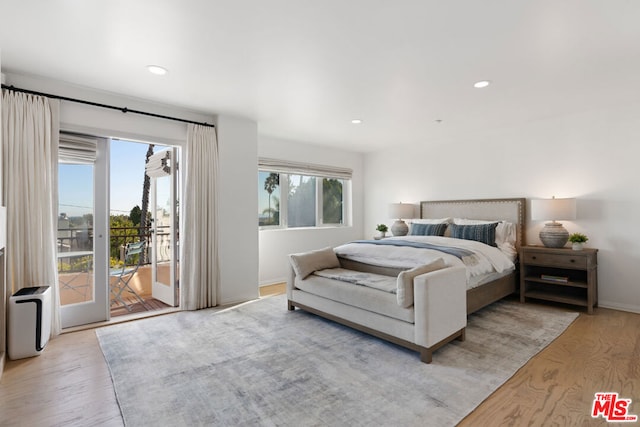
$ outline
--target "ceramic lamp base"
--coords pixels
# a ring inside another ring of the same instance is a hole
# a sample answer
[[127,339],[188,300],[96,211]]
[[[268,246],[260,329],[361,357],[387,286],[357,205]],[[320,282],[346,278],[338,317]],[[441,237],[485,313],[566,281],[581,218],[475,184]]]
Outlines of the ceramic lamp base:
[[564,228],[562,224],[556,221],[552,222],[546,223],[544,228],[540,232],[539,237],[542,242],[546,247],[555,248],[560,248],[564,247],[568,240],[569,235],[568,231]]
[[403,236],[408,234],[409,229],[407,224],[402,220],[396,220],[392,226],[391,225],[391,230],[394,236]]

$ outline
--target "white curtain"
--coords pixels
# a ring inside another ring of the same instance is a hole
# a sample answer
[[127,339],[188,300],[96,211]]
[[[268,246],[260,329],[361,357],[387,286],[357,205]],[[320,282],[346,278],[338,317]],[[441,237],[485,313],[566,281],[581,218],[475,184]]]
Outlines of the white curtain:
[[59,125],[59,101],[37,96],[5,90],[2,94],[2,135],[4,203],[7,209],[6,275],[8,288],[11,294],[24,287],[47,285],[51,287],[53,304],[52,317],[52,336],[58,335],[61,330],[59,295],[56,258],[57,208],[57,168]]
[[181,228],[180,285],[181,307],[187,310],[201,309],[217,305],[217,294],[219,278],[217,232],[217,206],[218,148],[215,128],[189,124],[187,142],[184,152],[183,224]]

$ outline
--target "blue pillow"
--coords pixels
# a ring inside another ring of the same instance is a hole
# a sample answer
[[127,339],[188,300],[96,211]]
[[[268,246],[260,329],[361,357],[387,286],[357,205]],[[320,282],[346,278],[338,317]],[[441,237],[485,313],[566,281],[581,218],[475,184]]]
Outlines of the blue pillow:
[[494,247],[497,246],[495,242],[495,231],[498,224],[497,222],[495,223],[472,225],[465,225],[451,224],[451,237],[461,239],[478,241]]
[[435,236],[443,236],[445,232],[448,225],[447,223],[437,224],[419,224],[413,223],[411,226],[411,230],[410,235]]

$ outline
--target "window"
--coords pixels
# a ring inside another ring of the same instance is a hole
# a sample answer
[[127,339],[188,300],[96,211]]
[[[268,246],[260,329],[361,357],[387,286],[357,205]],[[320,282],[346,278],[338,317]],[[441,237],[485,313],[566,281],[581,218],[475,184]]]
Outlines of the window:
[[261,159],[258,175],[259,208],[258,217],[259,227],[292,228],[346,225],[348,216],[347,210],[350,205],[350,198],[349,194],[351,171],[349,170],[341,176],[336,173],[336,169],[316,166],[312,169],[309,165],[292,164],[288,161],[286,165],[263,164],[264,159]]

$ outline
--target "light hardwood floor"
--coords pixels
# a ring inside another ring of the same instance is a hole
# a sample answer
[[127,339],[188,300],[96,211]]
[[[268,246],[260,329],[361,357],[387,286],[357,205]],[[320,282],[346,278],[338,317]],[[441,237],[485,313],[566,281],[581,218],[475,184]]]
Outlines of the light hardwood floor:
[[640,314],[597,308],[594,315],[581,314],[575,322],[556,340],[531,360],[462,422],[461,427],[482,426],[601,426],[609,424],[601,418],[592,419],[591,412],[595,392],[618,392],[620,397],[632,399],[630,413],[640,416]]
[[[462,422],[460,426],[541,426],[545,425],[572,426],[602,426],[607,424],[603,419],[594,420],[589,416],[595,392],[616,391],[622,397],[632,399],[631,413],[640,415],[640,315],[598,308],[592,316],[581,314],[568,330],[520,370]],[[123,426],[108,370],[93,330],[85,330],[61,335],[50,342],[47,348],[39,357],[8,362],[0,384],[0,426]],[[283,286],[263,289],[261,293],[271,295],[283,292]]]

